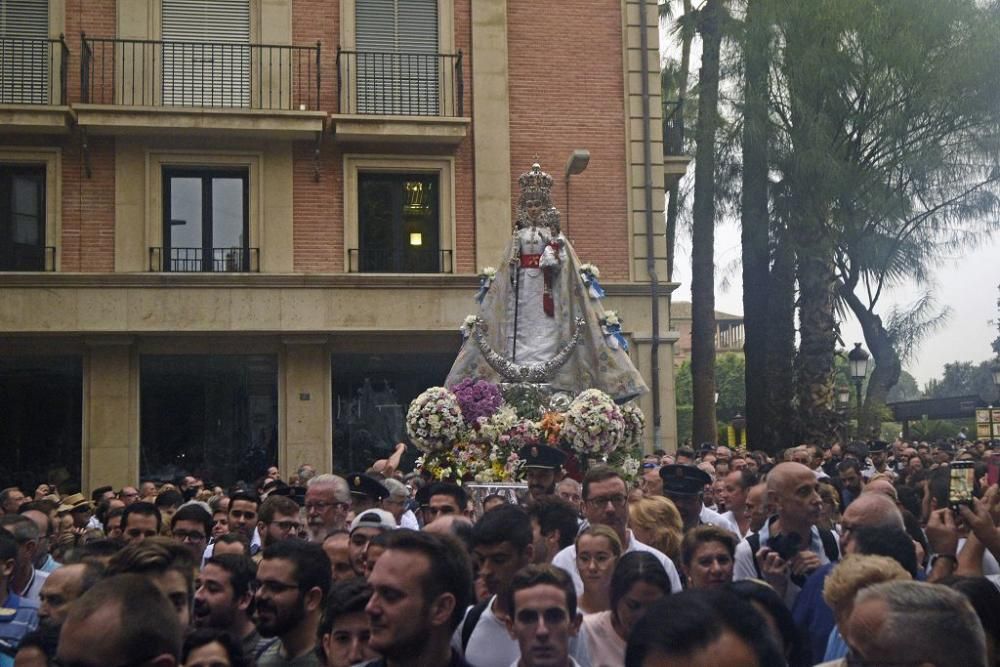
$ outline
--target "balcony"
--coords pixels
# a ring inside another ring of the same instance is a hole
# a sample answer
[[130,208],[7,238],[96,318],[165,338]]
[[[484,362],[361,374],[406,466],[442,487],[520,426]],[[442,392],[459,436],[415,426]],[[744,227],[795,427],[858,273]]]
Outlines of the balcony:
[[683,139],[684,129],[684,99],[665,101],[664,106],[663,135],[665,184],[665,189],[669,189],[683,177],[692,158],[684,153]]
[[460,143],[467,135],[470,119],[464,116],[463,53],[449,54],[353,51],[337,48],[337,75],[339,110],[333,117],[336,141],[344,143],[393,143],[454,145]]
[[452,250],[417,250],[409,248],[401,252],[383,248],[361,249],[351,247],[348,251],[348,272],[353,273],[437,273],[450,274],[454,272]]
[[68,133],[72,122],[72,113],[67,105],[66,92],[66,79],[69,51],[64,39],[62,35],[58,38],[29,38],[7,37],[0,38],[0,130],[29,133]]
[[311,139],[324,129],[326,113],[320,109],[320,45],[303,46],[82,37],[81,78],[81,104],[74,105],[80,125],[98,134],[136,134],[145,132],[241,136],[298,139]]
[[158,247],[149,247],[149,272],[197,273],[259,273],[259,248],[225,247],[221,248],[177,247],[166,248]]

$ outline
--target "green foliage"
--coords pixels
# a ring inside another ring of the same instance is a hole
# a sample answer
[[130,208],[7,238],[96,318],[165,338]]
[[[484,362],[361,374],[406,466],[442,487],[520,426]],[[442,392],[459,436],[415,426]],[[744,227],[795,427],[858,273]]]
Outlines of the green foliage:
[[902,371],[898,382],[889,392],[887,399],[890,402],[917,400],[922,398],[922,393],[914,377],[906,371]]
[[[716,419],[720,424],[719,433],[724,435],[725,428],[736,414],[744,414],[746,401],[745,384],[745,363],[743,355],[738,353],[727,353],[717,355],[715,362],[716,391],[720,394],[716,407]],[[692,437],[692,382],[690,362],[685,360],[675,373],[675,386],[679,442]]]
[[984,361],[978,364],[971,362],[956,362],[945,364],[941,379],[933,379],[926,384],[924,390],[925,395],[930,398],[940,398],[972,395],[991,396],[995,390],[992,379],[991,361]]

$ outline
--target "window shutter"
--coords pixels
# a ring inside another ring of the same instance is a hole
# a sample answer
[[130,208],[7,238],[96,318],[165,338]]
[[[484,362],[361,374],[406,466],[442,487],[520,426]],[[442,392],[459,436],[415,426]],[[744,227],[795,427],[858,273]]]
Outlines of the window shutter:
[[51,65],[48,41],[48,0],[0,0],[0,103],[25,104],[46,104],[50,102],[49,83]]
[[359,113],[407,115],[437,115],[439,105],[438,0],[358,0],[355,5],[357,64],[357,96]]
[[163,43],[163,101],[164,105],[231,107],[248,107],[250,102],[250,0],[162,0],[161,30]]

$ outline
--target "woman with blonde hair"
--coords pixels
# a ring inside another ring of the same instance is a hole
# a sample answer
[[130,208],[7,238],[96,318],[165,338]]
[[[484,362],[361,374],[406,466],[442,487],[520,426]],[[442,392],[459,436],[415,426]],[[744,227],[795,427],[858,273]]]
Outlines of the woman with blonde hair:
[[576,563],[583,585],[583,592],[580,596],[577,605],[583,614],[607,611],[610,607],[610,591],[611,577],[617,562],[623,551],[622,544],[617,534],[610,527],[603,525],[592,525],[581,532],[576,539]]
[[629,526],[639,541],[660,551],[677,563],[680,553],[680,547],[683,536],[683,523],[679,512],[673,502],[662,496],[647,496],[629,504]]

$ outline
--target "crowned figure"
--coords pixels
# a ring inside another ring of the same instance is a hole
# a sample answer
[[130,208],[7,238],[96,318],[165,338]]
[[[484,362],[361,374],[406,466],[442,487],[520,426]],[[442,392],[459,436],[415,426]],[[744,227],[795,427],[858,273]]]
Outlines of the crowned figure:
[[552,177],[535,164],[519,178],[520,189],[512,238],[506,249],[504,259],[480,294],[481,304],[478,316],[466,328],[467,337],[445,383],[450,387],[467,378],[487,379],[492,382],[527,382],[574,395],[588,388],[600,389],[621,403],[647,391],[644,381],[632,363],[625,348],[607,335],[605,312],[597,298],[593,298],[580,275],[581,263],[566,238],[561,234],[559,213],[551,200]]

